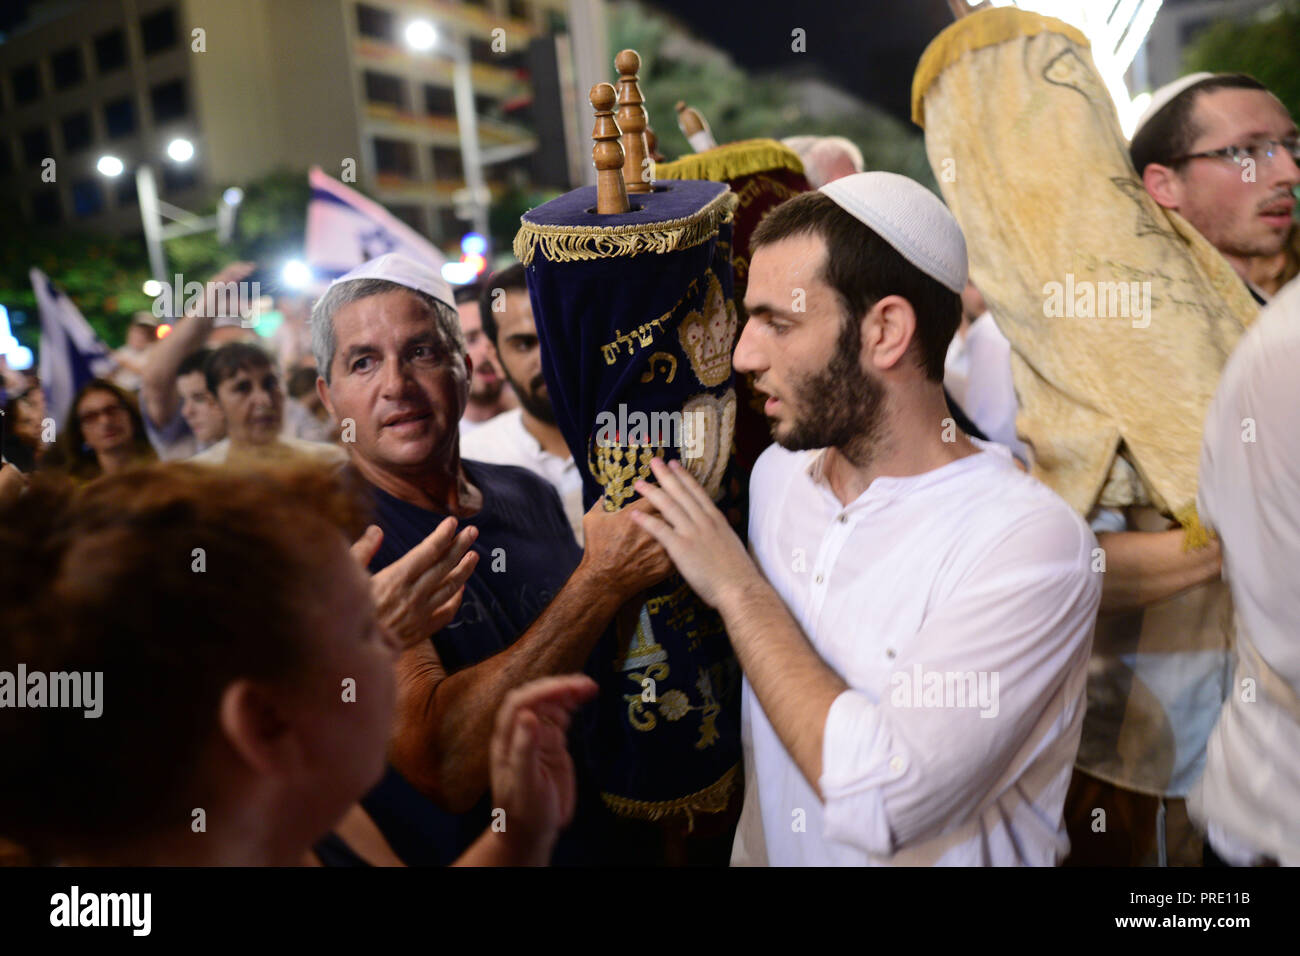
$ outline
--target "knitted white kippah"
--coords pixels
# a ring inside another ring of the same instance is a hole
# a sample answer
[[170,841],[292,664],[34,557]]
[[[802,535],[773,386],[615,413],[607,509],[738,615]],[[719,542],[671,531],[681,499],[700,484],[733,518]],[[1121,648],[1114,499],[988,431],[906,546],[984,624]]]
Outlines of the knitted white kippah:
[[454,296],[449,283],[431,268],[397,253],[389,253],[367,261],[329,284],[331,288],[340,283],[369,278],[386,280],[408,288],[422,292],[447,305],[452,309],[456,309]]
[[883,171],[869,171],[840,178],[821,187],[820,191],[826,194],[842,208],[876,232],[913,265],[952,291],[961,294],[967,282],[968,266],[966,243],[958,223],[941,200],[925,187],[905,176]]
[[1181,77],[1159,88],[1152,94],[1151,101],[1140,117],[1129,140],[1134,139],[1148,122],[1177,96],[1189,87],[1204,80],[1211,78],[1216,75],[1208,72],[1198,72]]

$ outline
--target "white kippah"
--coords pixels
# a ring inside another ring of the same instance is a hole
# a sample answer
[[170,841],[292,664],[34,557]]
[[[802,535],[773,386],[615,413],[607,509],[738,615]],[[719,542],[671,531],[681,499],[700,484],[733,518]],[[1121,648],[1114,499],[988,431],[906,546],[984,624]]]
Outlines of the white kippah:
[[1149,121],[1176,97],[1189,87],[1204,80],[1212,78],[1216,75],[1208,72],[1198,72],[1184,76],[1157,89],[1152,95],[1150,102],[1147,107],[1139,118],[1129,142],[1131,142]]
[[369,278],[386,280],[426,294],[447,305],[454,311],[456,307],[450,284],[431,268],[397,253],[389,253],[367,261],[329,284],[331,288],[340,283]]
[[967,282],[968,264],[966,245],[960,226],[942,201],[925,187],[905,176],[883,171],[870,171],[847,176],[828,183],[820,189],[842,208],[876,232],[913,265],[952,291],[961,294]]

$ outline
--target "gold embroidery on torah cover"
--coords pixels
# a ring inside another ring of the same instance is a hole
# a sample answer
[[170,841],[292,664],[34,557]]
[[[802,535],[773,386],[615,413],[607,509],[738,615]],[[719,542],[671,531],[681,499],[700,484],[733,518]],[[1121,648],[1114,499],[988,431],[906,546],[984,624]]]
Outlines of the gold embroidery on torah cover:
[[1200,531],[1194,509],[1202,424],[1222,367],[1258,308],[1228,262],[1183,218],[1151,201],[1133,170],[1111,100],[1099,79],[1083,36],[1062,22],[1011,8],[996,8],[963,18],[935,38],[918,65],[913,84],[913,119],[925,128],[927,152],[945,199],[964,230],[971,260],[971,275],[1013,348],[1012,369],[1021,408],[1017,430],[1034,451],[1034,473],[1084,515],[1097,503],[1122,446],[1155,507],[1181,521],[1192,543]]

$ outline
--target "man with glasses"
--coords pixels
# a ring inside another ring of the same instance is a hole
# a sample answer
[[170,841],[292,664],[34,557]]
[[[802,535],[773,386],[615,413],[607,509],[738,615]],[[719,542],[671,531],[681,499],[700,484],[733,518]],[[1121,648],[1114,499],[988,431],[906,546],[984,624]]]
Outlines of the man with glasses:
[[[1205,766],[1207,740],[1232,683],[1233,606],[1221,573],[1220,546],[1185,551],[1182,529],[1172,528],[1154,507],[1133,505],[1123,509],[1096,507],[1089,517],[1107,560],[1101,615],[1097,625],[1080,750],[1065,809],[1073,853],[1067,862],[1093,865],[1200,864],[1204,841],[1188,819],[1185,798]],[[1295,201],[1292,194],[1299,181],[1296,125],[1279,99],[1248,75],[1200,73],[1181,78],[1155,93],[1130,142],[1130,156],[1148,194],[1163,208],[1177,211],[1224,256],[1261,304],[1266,296],[1247,279],[1250,259],[1279,253],[1288,238]]]
[[1300,182],[1300,151],[1296,125],[1281,102],[1260,83],[1247,75],[1197,73],[1187,76],[1158,91],[1137,127],[1130,145],[1130,155],[1149,195],[1162,207],[1178,211],[1225,257],[1262,303],[1264,295],[1247,281],[1249,261],[1252,257],[1277,255],[1285,246],[1296,201],[1291,193]]

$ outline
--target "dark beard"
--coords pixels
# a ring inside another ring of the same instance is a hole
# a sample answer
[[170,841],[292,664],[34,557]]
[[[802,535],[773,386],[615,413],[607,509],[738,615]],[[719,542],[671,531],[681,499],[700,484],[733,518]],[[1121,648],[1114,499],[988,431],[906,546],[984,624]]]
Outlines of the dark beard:
[[842,325],[835,351],[826,368],[796,381],[793,398],[796,415],[789,432],[783,439],[773,436],[782,447],[794,451],[835,447],[854,465],[860,467],[870,460],[881,433],[884,398],[883,385],[859,367],[860,325],[855,321],[845,321]]
[[525,388],[513,378],[511,374],[507,372],[502,364],[502,371],[514,390],[521,407],[532,416],[544,424],[552,426],[557,425],[553,407],[548,397],[544,397],[539,394],[540,388],[545,385],[545,381],[541,374],[537,376],[531,384],[531,388]]

